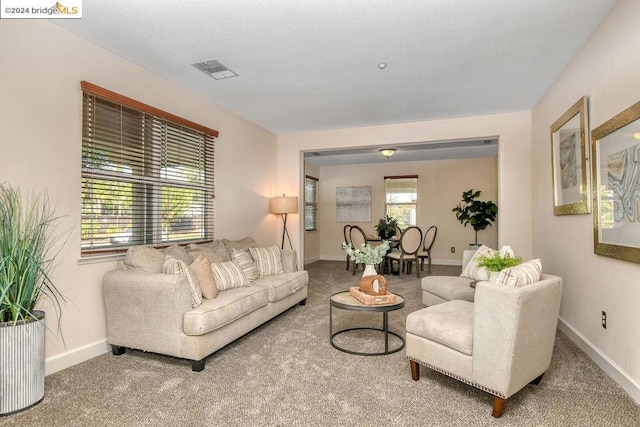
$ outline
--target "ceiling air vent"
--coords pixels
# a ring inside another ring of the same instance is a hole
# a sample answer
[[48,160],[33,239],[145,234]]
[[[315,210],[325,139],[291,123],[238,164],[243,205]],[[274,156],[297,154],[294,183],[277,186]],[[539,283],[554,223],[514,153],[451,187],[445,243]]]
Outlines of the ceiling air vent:
[[190,64],[204,73],[217,80],[229,78],[234,77],[239,75],[227,67],[217,59],[213,59],[205,61],[192,64]]

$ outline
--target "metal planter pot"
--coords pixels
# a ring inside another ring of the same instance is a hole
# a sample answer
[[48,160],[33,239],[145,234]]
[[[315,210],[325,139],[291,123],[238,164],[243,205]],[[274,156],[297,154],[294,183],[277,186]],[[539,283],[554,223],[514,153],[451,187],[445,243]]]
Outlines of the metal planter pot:
[[45,313],[41,311],[35,311],[36,318],[24,321],[0,323],[0,416],[7,415],[24,410],[39,403],[44,397],[44,385],[45,371],[44,367],[45,355],[45,326],[44,321]]

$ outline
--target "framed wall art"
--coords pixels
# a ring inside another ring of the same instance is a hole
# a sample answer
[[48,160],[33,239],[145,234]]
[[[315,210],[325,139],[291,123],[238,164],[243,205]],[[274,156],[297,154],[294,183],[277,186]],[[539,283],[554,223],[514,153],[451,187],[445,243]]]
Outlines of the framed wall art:
[[551,127],[552,173],[552,181],[554,202],[553,215],[564,215],[587,214],[591,211],[590,203],[591,199],[590,190],[589,146],[588,131],[588,103],[586,95],[580,99],[563,114]]
[[336,187],[336,222],[340,223],[344,222],[348,223],[353,222],[371,222],[371,186],[352,186],[348,187]]
[[594,230],[594,253],[627,261],[640,263],[640,101],[593,130],[592,135]]

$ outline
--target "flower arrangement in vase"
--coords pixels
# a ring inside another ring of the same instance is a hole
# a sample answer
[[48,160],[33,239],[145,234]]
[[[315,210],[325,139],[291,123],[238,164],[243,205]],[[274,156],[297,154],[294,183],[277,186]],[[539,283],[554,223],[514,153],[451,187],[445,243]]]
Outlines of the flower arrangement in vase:
[[343,242],[342,247],[353,262],[354,261],[359,264],[372,265],[380,264],[383,260],[389,248],[389,242],[385,240],[382,243],[374,247],[367,243],[363,243],[360,248],[353,248],[351,244]]

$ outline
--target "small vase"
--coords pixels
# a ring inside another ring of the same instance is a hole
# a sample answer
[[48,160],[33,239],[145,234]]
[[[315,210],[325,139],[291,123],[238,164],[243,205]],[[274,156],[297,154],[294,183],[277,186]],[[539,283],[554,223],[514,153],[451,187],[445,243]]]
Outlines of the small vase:
[[497,279],[500,274],[500,272],[490,271],[489,274],[489,282],[496,283],[497,281]]
[[373,264],[367,264],[365,267],[362,277],[364,277],[378,274],[375,268],[375,265]]
[[[370,276],[378,274],[375,268],[375,264],[367,264],[365,267],[362,278],[363,277]],[[372,288],[375,292],[379,292],[380,290],[380,284],[378,280],[374,280],[372,284]]]

